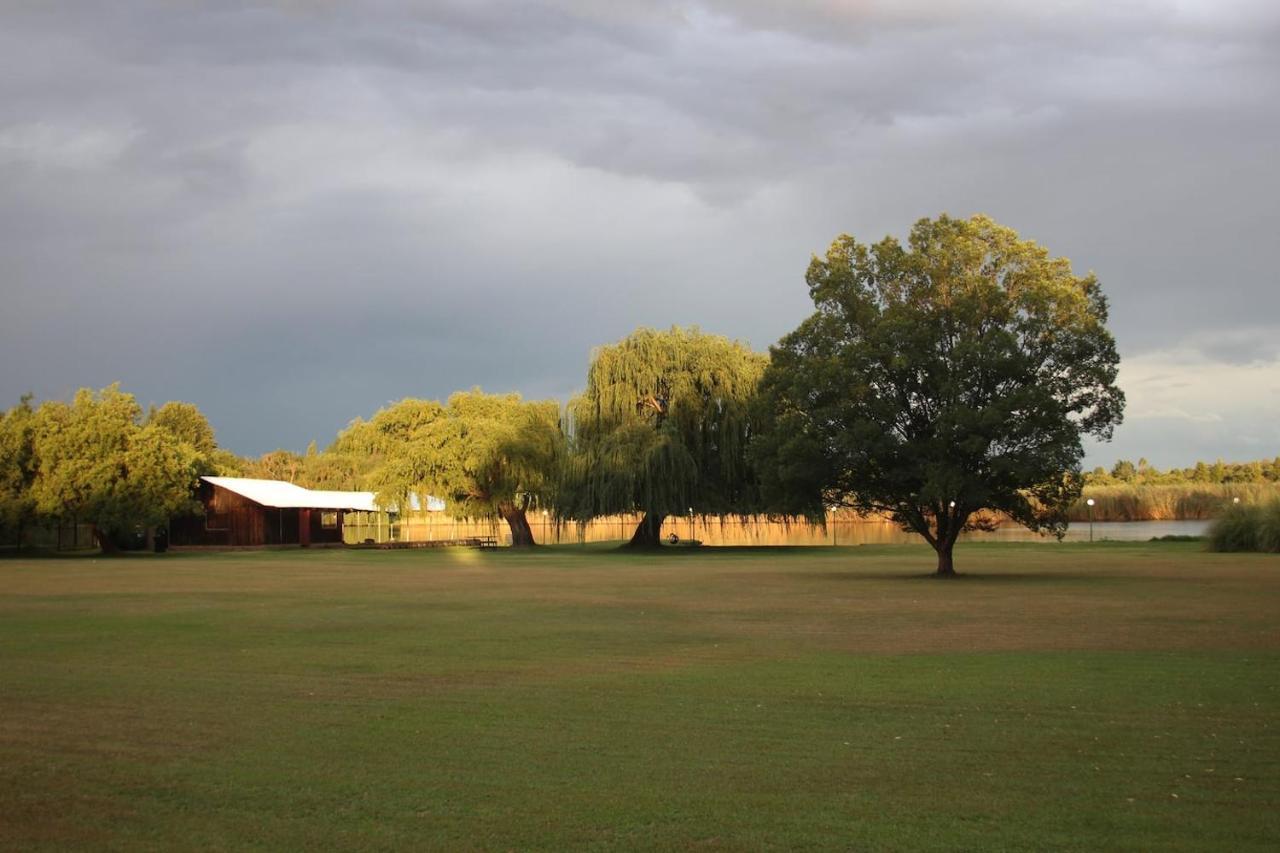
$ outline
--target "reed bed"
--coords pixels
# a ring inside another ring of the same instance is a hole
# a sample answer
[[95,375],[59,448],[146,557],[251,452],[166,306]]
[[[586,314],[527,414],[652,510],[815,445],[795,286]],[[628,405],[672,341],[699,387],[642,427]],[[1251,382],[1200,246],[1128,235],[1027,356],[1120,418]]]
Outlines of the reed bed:
[[1086,487],[1082,496],[1069,510],[1068,518],[1076,523],[1090,519],[1090,509],[1086,502],[1090,497],[1096,502],[1091,511],[1093,521],[1143,521],[1206,520],[1220,517],[1230,508],[1238,505],[1253,506],[1280,499],[1280,482],[1233,484],[1193,483],[1169,485],[1115,485]]
[[[1092,520],[1098,522],[1201,520],[1217,519],[1233,507],[1254,507],[1280,500],[1280,482],[1253,484],[1209,484],[1089,486],[1067,514],[1071,522],[1082,523],[1091,519],[1086,500],[1093,497]],[[762,516],[690,517],[667,517],[662,528],[662,539],[695,540],[708,545],[755,546],[847,544],[851,542],[885,544],[914,540],[896,525],[879,516],[861,516],[851,512],[829,514],[824,525],[811,524],[802,519],[770,519]],[[386,516],[373,513],[348,513],[344,519],[344,539],[347,543],[401,541],[439,541],[491,535],[501,542],[509,541],[509,529],[503,521],[483,519],[454,519],[442,513],[413,513],[389,524]],[[637,513],[601,517],[588,523],[558,522],[550,513],[530,512],[529,521],[536,541],[541,544],[569,544],[629,540],[641,518]],[[997,524],[1008,520],[999,514],[989,516]]]
[[[902,541],[903,535],[897,526],[880,518],[866,518],[853,514],[839,513],[829,517],[826,527],[810,524],[802,519],[770,520],[758,516],[694,517],[684,516],[667,518],[662,528],[662,538],[667,541],[674,535],[678,541],[696,540],[708,545],[820,545],[849,540],[887,544]],[[500,542],[508,542],[510,533],[505,522],[479,519],[453,519],[441,513],[417,513],[404,517],[389,526],[385,515],[370,513],[349,513],[344,520],[344,542],[354,544],[366,541],[446,541],[478,536],[494,536]],[[549,514],[533,511],[528,517],[535,540],[541,544],[573,544],[626,540],[632,536],[641,518],[637,513],[601,517],[586,523],[559,522]]]

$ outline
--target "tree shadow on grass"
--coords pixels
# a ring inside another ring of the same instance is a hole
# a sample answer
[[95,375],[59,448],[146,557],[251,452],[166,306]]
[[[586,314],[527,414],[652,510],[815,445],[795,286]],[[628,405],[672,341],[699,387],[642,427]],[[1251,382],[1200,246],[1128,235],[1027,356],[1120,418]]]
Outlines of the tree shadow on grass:
[[1108,573],[1064,572],[961,572],[952,577],[941,577],[932,572],[848,571],[829,572],[811,571],[778,572],[776,576],[814,580],[866,581],[900,581],[935,582],[941,585],[954,584],[964,585],[982,583],[1035,583],[1058,582],[1072,583],[1105,581],[1127,579],[1127,575]]

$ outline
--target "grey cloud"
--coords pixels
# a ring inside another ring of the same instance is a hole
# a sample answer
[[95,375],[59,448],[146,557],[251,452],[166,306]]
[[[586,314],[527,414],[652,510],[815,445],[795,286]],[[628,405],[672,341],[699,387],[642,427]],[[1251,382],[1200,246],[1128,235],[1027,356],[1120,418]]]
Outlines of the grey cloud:
[[1262,363],[1280,363],[1280,336],[1275,328],[1267,330],[1247,330],[1221,334],[1199,344],[1199,351],[1208,359],[1234,365],[1254,365]]
[[[0,398],[121,379],[144,394],[206,402],[225,440],[244,452],[304,444],[397,395],[441,394],[474,384],[561,396],[580,383],[588,350],[641,324],[695,323],[766,347],[808,311],[802,276],[809,255],[843,230],[873,240],[927,214],[987,212],[1100,275],[1126,356],[1179,348],[1209,360],[1265,358],[1280,306],[1268,252],[1280,197],[1273,147],[1280,128],[1280,27],[1271,4],[1058,3],[1050,7],[992,0],[959,5],[731,2],[634,4],[563,3],[29,3],[0,11],[0,241],[6,310],[0,320]],[[51,338],[68,340],[59,355],[44,354]],[[1231,336],[1242,324],[1258,330],[1248,341]]]

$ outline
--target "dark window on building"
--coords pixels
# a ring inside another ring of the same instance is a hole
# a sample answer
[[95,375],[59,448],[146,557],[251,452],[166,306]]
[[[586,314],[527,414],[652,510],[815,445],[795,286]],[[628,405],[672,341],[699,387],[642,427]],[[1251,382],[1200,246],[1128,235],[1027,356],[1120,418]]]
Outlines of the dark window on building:
[[205,523],[205,531],[225,530],[229,529],[228,513],[206,512]]

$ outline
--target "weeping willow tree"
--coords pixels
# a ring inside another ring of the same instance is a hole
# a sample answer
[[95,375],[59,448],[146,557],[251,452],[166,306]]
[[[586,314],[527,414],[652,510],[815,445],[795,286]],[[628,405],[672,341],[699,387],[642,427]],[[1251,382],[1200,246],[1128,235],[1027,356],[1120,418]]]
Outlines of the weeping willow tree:
[[406,506],[429,495],[444,499],[446,513],[459,518],[502,518],[510,528],[513,546],[535,545],[527,513],[533,504],[545,500],[552,483],[563,445],[559,405],[554,401],[524,401],[518,394],[492,395],[475,390],[453,394],[445,405],[435,401],[405,399],[377,413],[369,422],[357,421],[345,430],[327,453],[366,460],[371,469],[364,481],[385,501]]
[[593,354],[585,391],[569,403],[573,447],[563,466],[557,496],[558,516],[579,521],[622,512],[644,513],[629,543],[634,547],[657,547],[664,518],[690,511],[706,516],[753,511],[756,498],[755,479],[747,462],[746,449],[751,433],[749,406],[768,360],[743,344],[691,328],[674,327],[666,331],[640,329],[619,343],[598,348]]

